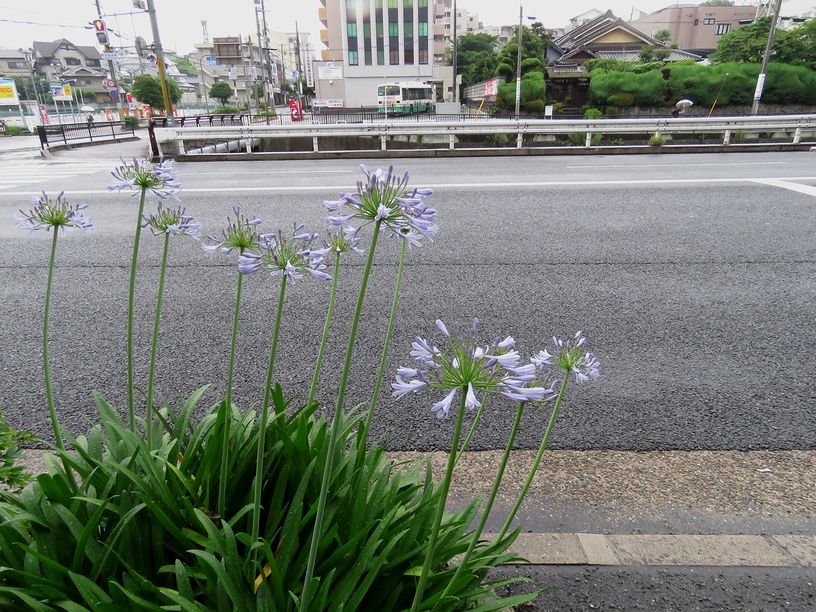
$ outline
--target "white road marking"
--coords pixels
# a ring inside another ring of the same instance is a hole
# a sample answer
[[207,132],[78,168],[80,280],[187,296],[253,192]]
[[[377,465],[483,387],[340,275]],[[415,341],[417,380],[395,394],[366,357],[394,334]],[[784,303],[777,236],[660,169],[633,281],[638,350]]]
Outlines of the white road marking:
[[198,175],[202,176],[221,175],[233,176],[234,175],[257,174],[291,174],[295,173],[314,174],[354,174],[357,170],[313,170],[293,169],[284,171],[280,170],[271,170],[265,171],[253,170],[226,172],[187,172],[182,168],[178,167],[180,176],[189,176]]
[[[517,187],[570,187],[648,185],[752,183],[761,180],[796,181],[816,181],[816,176],[806,176],[802,177],[770,177],[766,179],[752,179],[743,177],[725,178],[705,178],[608,180],[558,181],[514,182],[456,183],[439,183],[423,184],[421,186],[436,189],[483,189]],[[354,190],[354,186],[348,185],[315,185],[273,186],[234,187],[218,187],[184,188],[183,193],[228,193],[251,192],[331,192]],[[117,193],[102,189],[95,190],[66,190],[65,193],[71,195],[89,195]],[[0,191],[0,196],[35,195],[40,192],[30,192],[26,191],[14,192]],[[132,194],[129,191],[121,193]]]
[[803,185],[801,184],[790,182],[790,179],[786,180],[769,178],[767,179],[754,179],[751,181],[756,183],[785,189],[812,196],[816,197],[816,186]]
[[669,168],[701,166],[705,167],[712,166],[754,165],[786,165],[790,163],[784,161],[752,162],[748,161],[742,162],[736,162],[716,163],[708,163],[696,162],[672,164],[634,164],[606,165],[599,164],[571,165],[565,167],[571,169],[588,168],[592,169],[597,168],[641,168],[645,167],[654,168]]

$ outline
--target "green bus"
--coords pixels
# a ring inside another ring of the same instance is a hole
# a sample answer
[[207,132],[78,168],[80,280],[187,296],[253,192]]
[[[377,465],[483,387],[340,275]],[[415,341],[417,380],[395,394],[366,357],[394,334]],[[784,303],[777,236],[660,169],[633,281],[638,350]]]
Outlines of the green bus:
[[430,112],[433,107],[434,93],[433,86],[420,82],[393,82],[378,85],[377,91],[378,107],[378,112],[384,113],[407,114]]

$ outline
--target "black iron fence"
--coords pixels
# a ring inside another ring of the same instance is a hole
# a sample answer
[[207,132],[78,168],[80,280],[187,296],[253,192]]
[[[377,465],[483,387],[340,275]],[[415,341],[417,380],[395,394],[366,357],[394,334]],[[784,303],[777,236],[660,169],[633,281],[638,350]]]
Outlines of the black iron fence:
[[86,123],[62,124],[37,126],[37,132],[43,149],[53,144],[87,141],[93,142],[107,140],[113,140],[135,136],[134,126],[118,122],[88,122]]

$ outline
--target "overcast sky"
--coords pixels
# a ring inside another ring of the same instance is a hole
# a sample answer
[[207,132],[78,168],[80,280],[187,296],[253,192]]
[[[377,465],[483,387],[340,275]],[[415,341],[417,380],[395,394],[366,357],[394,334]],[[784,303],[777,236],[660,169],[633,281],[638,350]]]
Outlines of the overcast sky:
[[[11,48],[30,47],[33,40],[52,40],[65,37],[78,44],[95,44],[93,32],[82,27],[97,16],[94,2],[90,0],[37,0],[33,2],[18,0],[0,0],[0,46]],[[210,37],[254,33],[255,29],[254,0],[155,0],[164,47],[184,53],[193,50],[193,45],[202,40],[201,19],[208,20]],[[593,8],[613,10],[618,16],[627,18],[634,7],[648,13],[672,4],[669,0],[637,0],[634,4],[626,0],[572,0],[564,3],[551,0],[527,0],[524,14],[534,16],[548,27],[561,27],[573,16]],[[300,29],[311,32],[313,46],[320,51],[319,32],[321,25],[317,17],[319,0],[266,0],[268,28],[282,31],[293,31],[297,20]],[[458,0],[458,6],[478,14],[485,25],[500,25],[517,22],[518,4],[493,0]],[[125,45],[131,44],[135,35],[141,35],[151,43],[149,20],[145,14],[108,17],[109,27],[122,32]],[[816,8],[816,0],[785,0],[782,13],[794,15]],[[102,0],[102,7],[105,13],[129,13],[132,9],[132,0]],[[752,2],[738,0],[738,4],[752,4]]]

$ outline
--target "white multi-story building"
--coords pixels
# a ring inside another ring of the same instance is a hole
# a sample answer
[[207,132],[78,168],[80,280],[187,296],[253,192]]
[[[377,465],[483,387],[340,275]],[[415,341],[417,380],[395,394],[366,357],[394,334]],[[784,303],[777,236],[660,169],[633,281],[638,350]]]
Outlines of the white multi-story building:
[[377,104],[377,85],[387,81],[411,81],[434,82],[435,78],[431,49],[433,14],[433,0],[321,0],[323,7],[318,11],[325,28],[320,34],[323,45],[322,60],[315,63],[315,81],[318,98],[341,100],[344,107],[371,107]]

